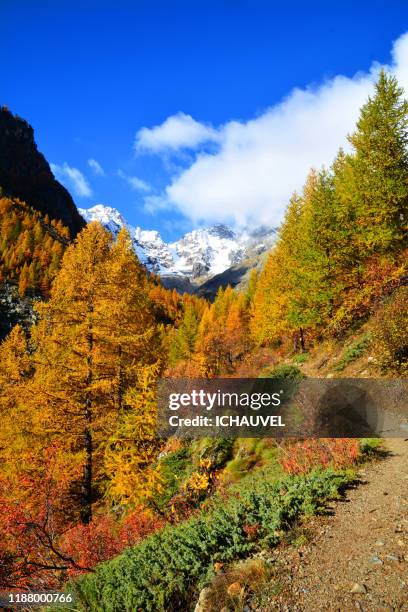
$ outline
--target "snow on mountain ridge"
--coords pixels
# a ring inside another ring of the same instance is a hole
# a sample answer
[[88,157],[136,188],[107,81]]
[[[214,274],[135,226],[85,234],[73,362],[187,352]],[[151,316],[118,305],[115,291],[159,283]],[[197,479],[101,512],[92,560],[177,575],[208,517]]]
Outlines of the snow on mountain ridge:
[[127,226],[126,221],[117,209],[100,204],[98,204],[89,209],[78,208],[79,212],[86,222],[98,221],[108,229],[114,232],[116,227],[116,233],[123,226]]
[[143,230],[139,227],[135,228],[128,224],[118,210],[111,207],[99,204],[89,209],[79,209],[80,213],[87,222],[96,220],[106,227],[113,235],[117,234],[121,227],[126,227],[131,236],[135,250],[141,262],[151,271],[163,276],[177,276],[187,278],[205,277],[209,278],[224,271],[233,265],[239,263],[249,256],[263,252],[273,244],[275,235],[275,229],[266,227],[258,228],[252,231],[248,230],[236,232],[231,228],[222,224],[217,224],[207,228],[194,229],[175,242],[169,243],[164,242],[157,230]]

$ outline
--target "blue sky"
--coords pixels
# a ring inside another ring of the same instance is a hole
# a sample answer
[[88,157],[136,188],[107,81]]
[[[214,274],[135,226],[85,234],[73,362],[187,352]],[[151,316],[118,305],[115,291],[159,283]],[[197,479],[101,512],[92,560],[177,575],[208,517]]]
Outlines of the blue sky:
[[[223,221],[234,223],[277,223],[291,191],[300,187],[309,166],[331,161],[332,155],[352,128],[358,107],[370,91],[379,63],[389,65],[408,86],[408,41],[402,36],[408,28],[408,4],[404,1],[285,2],[248,0],[132,1],[1,0],[2,35],[0,39],[1,90],[0,102],[33,124],[38,146],[81,208],[103,203],[118,208],[131,224],[159,230],[167,240],[199,224]],[[399,40],[392,56],[393,42]]]

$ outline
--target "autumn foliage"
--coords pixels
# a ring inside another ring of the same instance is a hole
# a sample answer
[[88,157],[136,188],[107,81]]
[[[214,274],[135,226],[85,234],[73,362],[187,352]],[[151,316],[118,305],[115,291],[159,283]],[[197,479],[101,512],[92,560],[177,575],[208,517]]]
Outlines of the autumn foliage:
[[[98,223],[90,223],[72,243],[63,224],[42,217],[22,202],[0,198],[0,280],[17,284],[21,295],[30,290],[44,297],[36,306],[36,321],[28,333],[17,324],[0,346],[0,583],[7,588],[52,588],[62,586],[69,577],[86,572],[166,525],[179,522],[198,511],[203,500],[216,491],[219,466],[204,458],[186,467],[181,447],[162,442],[156,432],[156,380],[162,375],[184,377],[257,376],[264,367],[280,362],[289,344],[291,352],[302,351],[325,336],[340,337],[375,311],[376,341],[382,364],[405,374],[408,362],[406,336],[407,291],[402,282],[406,273],[408,198],[408,106],[394,78],[382,73],[373,96],[362,109],[355,132],[350,136],[351,153],[339,152],[330,168],[310,171],[302,193],[292,195],[276,242],[261,273],[252,273],[246,293],[220,287],[213,302],[164,288],[155,276],[149,276],[135,255],[129,234],[123,229],[115,238]],[[280,464],[289,475],[305,474],[316,467],[345,468],[358,462],[359,446],[355,439],[301,440],[281,447]],[[163,489],[166,485],[163,462],[178,452],[182,475],[172,473],[170,493],[163,503]],[[243,546],[257,537],[258,522],[244,523],[233,514]],[[156,540],[172,539],[170,528]],[[263,519],[265,529],[272,529],[267,513]],[[232,519],[223,515],[227,534]],[[193,565],[189,557],[187,577]]]
[[115,521],[113,517],[108,515],[99,515],[88,525],[78,524],[67,531],[61,539],[61,546],[65,554],[74,560],[68,571],[68,575],[72,576],[88,571],[97,564],[112,558],[126,548],[135,545],[150,534],[156,531],[164,526],[164,520],[149,513],[139,508],[131,513],[121,522]]
[[7,280],[18,284],[20,295],[24,295],[27,290],[33,290],[40,294],[47,296],[54,278],[59,268],[63,253],[69,241],[69,231],[60,221],[50,220],[47,216],[43,217],[36,211],[18,200],[2,197],[0,201],[0,280]]
[[359,442],[357,439],[340,439],[309,439],[300,441],[290,445],[283,449],[283,453],[280,461],[284,471],[290,474],[305,474],[318,467],[326,468],[330,466],[338,469],[342,469],[353,466],[358,460],[360,455]]
[[311,171],[301,194],[294,194],[287,209],[277,242],[260,276],[254,296],[251,317],[251,332],[255,343],[272,345],[288,338],[293,338],[295,347],[304,350],[306,344],[323,335],[340,335],[351,326],[372,312],[378,299],[397,286],[406,269],[406,254],[408,230],[408,104],[395,79],[382,72],[376,87],[375,94],[362,108],[355,132],[349,138],[353,151],[347,155],[340,150],[330,169]]
[[[0,408],[3,425],[0,435],[1,488],[2,504],[8,511],[1,516],[5,563],[12,565],[13,585],[42,584],[49,572],[51,581],[60,581],[67,572],[80,570],[117,552],[124,538],[123,534],[110,532],[110,514],[120,521],[134,508],[146,503],[160,485],[160,476],[154,463],[160,448],[156,439],[154,394],[155,382],[161,370],[160,338],[148,293],[147,277],[133,252],[129,236],[123,231],[114,242],[110,234],[98,224],[90,224],[66,250],[60,271],[53,285],[49,300],[38,305],[39,322],[32,328],[29,339],[18,325],[0,346]],[[96,540],[95,553],[77,555],[67,546],[76,533]],[[131,539],[130,523],[126,532]],[[93,521],[95,511],[98,519]]]

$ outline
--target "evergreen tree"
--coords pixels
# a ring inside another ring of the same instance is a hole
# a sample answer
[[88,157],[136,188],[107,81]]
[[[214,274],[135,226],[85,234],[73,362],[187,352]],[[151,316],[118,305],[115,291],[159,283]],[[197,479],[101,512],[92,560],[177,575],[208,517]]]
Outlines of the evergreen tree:
[[179,327],[173,337],[170,347],[170,360],[173,364],[180,360],[186,360],[191,358],[195,350],[195,346],[198,332],[198,319],[193,305],[190,303],[186,305],[183,319]]
[[303,201],[300,223],[301,239],[294,248],[296,258],[290,273],[291,283],[289,294],[288,321],[298,324],[299,329],[315,332],[332,316],[342,288],[340,271],[343,264],[344,255],[338,229],[340,221],[338,202],[335,196],[332,172],[323,170],[319,173],[312,172],[307,180],[302,197]]
[[403,92],[394,76],[387,75],[383,69],[375,88],[375,95],[369,98],[366,104],[362,107],[356,130],[349,138],[355,153],[350,159],[351,169],[349,188],[351,192],[357,220],[356,235],[367,255],[378,252],[392,252],[407,244],[408,214],[408,102],[403,96]]

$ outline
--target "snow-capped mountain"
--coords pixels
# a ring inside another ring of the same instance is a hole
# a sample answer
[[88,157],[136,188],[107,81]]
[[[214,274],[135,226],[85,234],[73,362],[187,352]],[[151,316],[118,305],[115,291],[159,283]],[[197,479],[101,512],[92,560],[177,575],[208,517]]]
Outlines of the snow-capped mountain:
[[117,209],[100,204],[88,209],[79,209],[80,214],[88,222],[96,220],[101,223],[115,236],[123,225],[128,229],[132,238],[135,250],[140,260],[149,270],[166,277],[170,276],[194,279],[198,278],[203,279],[222,273],[233,265],[263,252],[271,246],[275,239],[275,229],[268,227],[261,227],[254,230],[242,230],[237,232],[226,226],[219,224],[207,228],[192,230],[177,241],[169,243],[163,241],[158,231],[152,230],[143,230],[139,227],[133,227],[127,223]]

